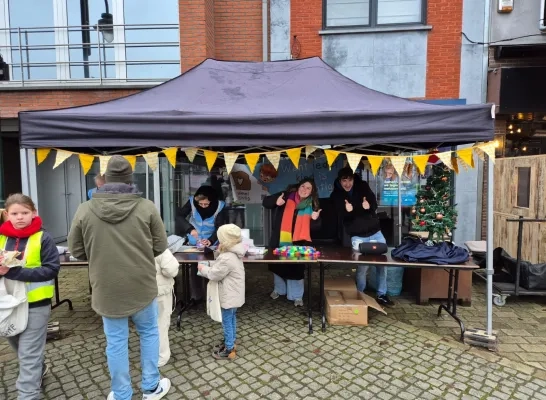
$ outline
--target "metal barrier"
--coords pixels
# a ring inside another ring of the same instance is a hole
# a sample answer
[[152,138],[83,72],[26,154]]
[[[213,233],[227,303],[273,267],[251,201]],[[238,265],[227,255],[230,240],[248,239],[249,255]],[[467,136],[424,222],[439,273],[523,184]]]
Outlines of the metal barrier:
[[[16,28],[0,29],[0,54],[9,68],[9,81],[18,86],[64,83],[85,83],[100,84],[133,82],[162,82],[180,74],[180,45],[179,26],[172,24],[126,25],[108,25],[111,30],[108,38],[95,25]],[[73,40],[77,34],[78,40]]]

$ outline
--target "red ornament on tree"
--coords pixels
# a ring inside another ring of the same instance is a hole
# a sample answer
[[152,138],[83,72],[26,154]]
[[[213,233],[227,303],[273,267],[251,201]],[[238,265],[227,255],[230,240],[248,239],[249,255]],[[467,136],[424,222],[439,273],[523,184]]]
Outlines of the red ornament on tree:
[[427,191],[431,190],[431,187],[430,186],[426,186],[425,188]]
[[421,226],[425,226],[426,224],[426,222],[424,221],[420,221],[419,225]]

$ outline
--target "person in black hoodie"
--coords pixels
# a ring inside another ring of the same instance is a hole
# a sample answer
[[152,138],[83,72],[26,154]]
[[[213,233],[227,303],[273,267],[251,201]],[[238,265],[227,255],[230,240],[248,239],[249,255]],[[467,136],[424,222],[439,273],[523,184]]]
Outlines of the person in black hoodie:
[[[358,251],[358,244],[364,242],[374,242],[387,243],[380,229],[380,222],[376,215],[376,211],[378,206],[376,197],[367,182],[363,181],[359,175],[353,173],[352,168],[344,167],[338,173],[338,177],[335,182],[333,191],[330,197],[335,209],[338,220],[338,238],[343,247],[352,247]],[[385,267],[376,267],[377,275],[377,301],[383,306],[393,306],[392,302],[387,295],[386,273]],[[358,265],[356,279],[357,289],[363,293],[365,289],[368,265]]]
[[[216,189],[211,186],[203,185],[190,198],[183,207],[177,209],[175,221],[175,234],[182,237],[187,237],[189,244],[194,246],[198,244],[209,246],[213,245],[218,241],[217,234],[217,229],[228,222],[228,218],[224,201],[219,199],[220,195]],[[197,265],[192,265],[190,272],[190,300],[196,303],[202,301],[205,295],[204,279],[197,275]]]
[[[263,201],[263,207],[272,210],[272,230],[269,246],[272,250],[280,246],[291,245],[312,246],[312,232],[320,229],[320,213],[317,187],[312,179],[304,179],[297,184],[289,186],[286,191],[281,192],[265,197]],[[274,275],[274,289],[270,296],[275,299],[282,295],[286,295],[288,300],[294,301],[296,307],[303,306],[304,282],[304,267],[300,264],[283,264],[269,265],[269,269]]]

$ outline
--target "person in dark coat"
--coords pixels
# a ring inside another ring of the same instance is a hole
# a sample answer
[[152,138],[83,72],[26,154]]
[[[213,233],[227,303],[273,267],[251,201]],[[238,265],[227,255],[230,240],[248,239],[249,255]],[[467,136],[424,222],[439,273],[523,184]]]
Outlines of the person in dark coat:
[[[376,197],[367,182],[363,181],[359,175],[353,173],[352,168],[346,167],[340,170],[330,197],[337,215],[338,225],[338,238],[343,247],[351,247],[355,250],[359,251],[359,244],[363,242],[374,242],[387,243],[380,229],[380,222],[376,214],[378,205]],[[384,306],[394,305],[387,295],[386,271],[384,267],[377,266],[377,301]],[[360,264],[357,268],[356,281],[358,291],[364,292],[366,285],[366,278],[369,266]]]
[[[212,186],[201,186],[182,208],[177,209],[175,221],[175,234],[182,237],[187,237],[188,244],[194,246],[198,245],[209,246],[213,245],[218,241],[217,234],[217,229],[228,222],[227,212],[225,209],[225,203],[219,199],[219,193]],[[205,280],[197,275],[197,266],[192,265],[190,272],[190,299],[194,302],[200,302],[205,296]]]
[[[283,246],[295,245],[308,246],[312,245],[311,232],[320,229],[320,213],[317,187],[312,179],[304,179],[297,184],[289,187],[285,191],[268,196],[263,201],[263,207],[273,210],[271,239],[269,244],[270,250]],[[299,264],[276,264],[269,266],[269,270],[274,273],[274,289],[270,296],[275,299],[282,295],[286,295],[288,300],[294,301],[295,307],[303,305],[304,283],[304,267]]]

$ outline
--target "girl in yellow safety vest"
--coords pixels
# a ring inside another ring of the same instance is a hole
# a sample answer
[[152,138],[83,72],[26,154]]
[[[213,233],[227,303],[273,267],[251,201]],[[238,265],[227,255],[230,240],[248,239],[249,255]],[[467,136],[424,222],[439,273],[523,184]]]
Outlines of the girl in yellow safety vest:
[[0,250],[17,251],[21,253],[18,257],[21,261],[22,266],[10,267],[5,266],[3,256],[0,255],[0,277],[25,282],[27,290],[27,298],[29,305],[28,323],[26,329],[18,335],[7,338],[10,344],[17,354],[19,362],[19,373],[16,386],[20,398],[31,399],[39,399],[40,395],[42,380],[47,372],[48,368],[45,362],[45,350],[48,320],[51,312],[51,300],[54,295],[54,280],[58,274],[60,267],[59,255],[55,243],[49,233],[42,230],[42,221],[31,198],[22,194],[13,194],[8,197],[5,204],[4,216],[6,220],[0,227]]

